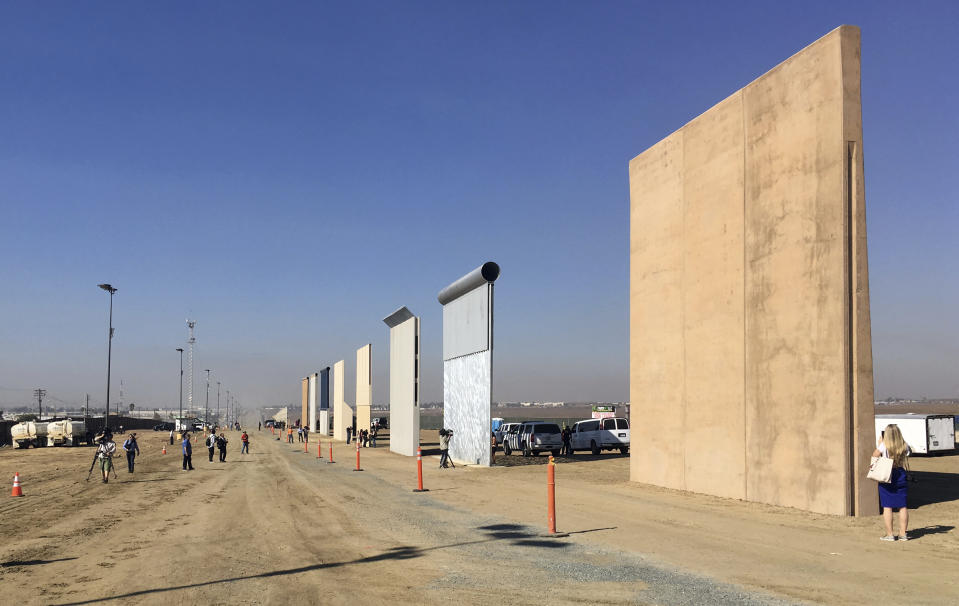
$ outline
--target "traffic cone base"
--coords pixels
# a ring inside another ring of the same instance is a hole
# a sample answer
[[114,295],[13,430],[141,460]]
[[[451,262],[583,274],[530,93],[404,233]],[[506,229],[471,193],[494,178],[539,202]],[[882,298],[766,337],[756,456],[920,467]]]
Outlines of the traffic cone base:
[[15,474],[12,490],[11,496],[18,497],[24,496],[20,484],[18,471]]

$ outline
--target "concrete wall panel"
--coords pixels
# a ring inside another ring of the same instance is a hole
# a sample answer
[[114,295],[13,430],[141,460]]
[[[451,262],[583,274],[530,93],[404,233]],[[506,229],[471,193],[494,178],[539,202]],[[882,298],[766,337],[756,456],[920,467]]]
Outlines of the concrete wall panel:
[[630,465],[631,480],[684,490],[684,441],[682,437],[685,425],[683,366],[683,249],[676,244],[683,241],[682,136],[673,134],[630,163],[631,214],[630,319],[631,325],[630,392],[633,440],[644,447],[632,450],[642,452],[643,463]]
[[352,425],[353,419],[353,409],[344,401],[345,375],[345,361],[342,360],[335,363],[333,367],[333,438],[337,440],[346,441],[346,428]]
[[420,416],[418,380],[419,354],[418,350],[419,336],[419,318],[414,316],[390,329],[390,366],[389,370],[390,416],[390,451],[408,456],[414,456],[419,445]]
[[631,216],[630,281],[630,363],[633,440],[631,479],[660,485],[835,514],[875,513],[875,487],[862,482],[871,449],[872,372],[862,172],[858,29],[846,25],[823,37],[634,159],[630,164]]
[[369,429],[371,424],[372,386],[371,359],[371,343],[357,349],[356,356],[356,426],[357,430]]
[[321,435],[325,436],[329,436],[330,432],[330,426],[329,409],[320,409],[318,413],[318,431]]
[[684,478],[686,489],[733,498],[745,498],[745,411],[744,404],[743,205],[744,187],[742,94],[736,93],[693,121],[683,129],[684,241],[683,251],[684,377],[685,395]]
[[308,410],[309,388],[309,377],[301,379],[301,404],[299,418],[298,420],[300,424],[306,423],[308,419]]
[[317,418],[316,414],[317,410],[317,392],[318,374],[314,373],[309,376],[308,409],[308,426],[311,430],[315,431],[317,427]]

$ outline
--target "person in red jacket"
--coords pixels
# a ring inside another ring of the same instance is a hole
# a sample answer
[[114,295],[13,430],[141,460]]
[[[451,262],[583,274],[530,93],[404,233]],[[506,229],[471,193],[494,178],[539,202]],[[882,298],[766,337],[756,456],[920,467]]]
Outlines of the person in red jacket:
[[241,454],[245,453],[249,454],[249,437],[246,431],[244,430],[241,436],[241,440],[242,444],[241,449]]

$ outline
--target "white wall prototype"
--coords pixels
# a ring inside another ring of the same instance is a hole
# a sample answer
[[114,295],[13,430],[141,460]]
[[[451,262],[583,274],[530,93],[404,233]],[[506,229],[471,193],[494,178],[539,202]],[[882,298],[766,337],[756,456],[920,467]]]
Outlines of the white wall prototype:
[[356,426],[357,430],[369,429],[371,424],[372,386],[371,351],[371,344],[367,344],[357,350],[356,355],[356,390],[355,395],[356,417]]
[[419,445],[420,421],[419,390],[419,318],[414,315],[404,306],[383,320],[390,328],[389,372],[390,451],[407,456],[414,456]]

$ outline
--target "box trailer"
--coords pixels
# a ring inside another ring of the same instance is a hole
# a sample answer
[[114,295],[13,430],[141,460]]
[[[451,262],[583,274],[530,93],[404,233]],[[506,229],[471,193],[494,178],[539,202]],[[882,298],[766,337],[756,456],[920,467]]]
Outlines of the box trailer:
[[955,416],[951,415],[907,413],[909,414],[889,414],[875,415],[875,426],[877,443],[881,439],[882,433],[887,425],[894,424],[898,426],[906,442],[914,454],[924,454],[954,450],[956,446]]

